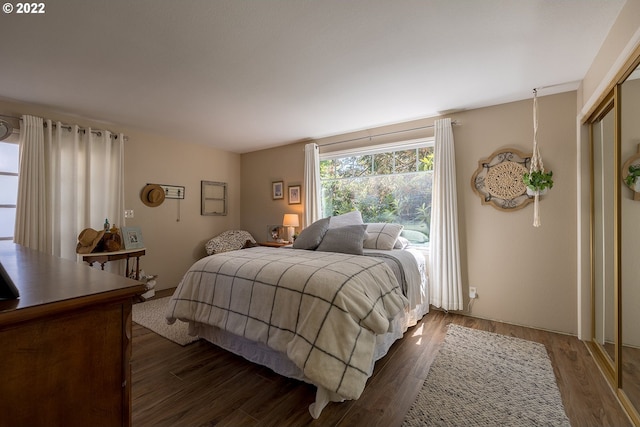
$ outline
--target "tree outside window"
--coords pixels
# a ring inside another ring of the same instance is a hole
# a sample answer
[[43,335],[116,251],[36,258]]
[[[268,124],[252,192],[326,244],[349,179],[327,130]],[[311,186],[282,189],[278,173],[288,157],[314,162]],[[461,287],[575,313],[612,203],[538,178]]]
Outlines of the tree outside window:
[[369,154],[365,151],[344,155],[328,153],[325,157],[321,155],[320,170],[323,216],[333,216],[356,210],[360,211],[365,222],[385,222],[402,224],[404,228],[402,235],[414,245],[425,245],[429,243],[430,228],[433,160],[433,140],[428,140],[422,144],[408,148],[398,148]]

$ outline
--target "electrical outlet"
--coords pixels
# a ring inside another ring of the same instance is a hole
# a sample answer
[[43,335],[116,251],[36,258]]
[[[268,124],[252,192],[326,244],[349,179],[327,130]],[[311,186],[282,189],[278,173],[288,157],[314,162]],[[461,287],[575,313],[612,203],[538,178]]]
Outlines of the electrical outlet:
[[470,299],[474,299],[477,298],[477,291],[476,287],[469,287],[469,297]]
[[134,210],[125,210],[124,213],[125,218],[134,218]]

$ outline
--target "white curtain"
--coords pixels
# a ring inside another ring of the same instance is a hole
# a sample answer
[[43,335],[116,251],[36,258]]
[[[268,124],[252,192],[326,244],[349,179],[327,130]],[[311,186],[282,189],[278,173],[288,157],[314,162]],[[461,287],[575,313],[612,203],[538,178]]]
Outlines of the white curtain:
[[460,310],[464,308],[461,278],[459,247],[456,178],[454,142],[451,119],[435,120],[434,170],[431,223],[430,232],[430,296],[430,301],[432,305],[448,310]]
[[319,147],[314,143],[305,144],[304,186],[305,184],[305,200],[304,223],[305,228],[322,217],[321,207],[321,190],[319,164]]
[[47,177],[48,173],[47,151],[44,143],[43,119],[31,116],[23,116],[20,131],[19,170],[18,193],[14,241],[24,246],[46,253],[52,254],[51,239],[51,225],[49,207],[50,196],[47,185],[48,181]]
[[[42,118],[39,125],[34,125],[34,137],[21,129],[21,148],[15,242],[64,258],[76,260],[76,247],[78,234],[85,228],[102,229],[105,219],[121,228],[124,223],[124,136],[112,134],[108,131],[96,131],[46,121],[46,127],[42,128]],[[40,206],[39,211],[44,211],[43,227],[29,213],[36,205]],[[40,147],[38,156],[25,156],[26,150],[32,146]],[[23,115],[23,129],[34,119]],[[35,175],[45,180],[46,185],[36,185]],[[44,241],[44,245],[33,246],[34,236],[40,241]]]

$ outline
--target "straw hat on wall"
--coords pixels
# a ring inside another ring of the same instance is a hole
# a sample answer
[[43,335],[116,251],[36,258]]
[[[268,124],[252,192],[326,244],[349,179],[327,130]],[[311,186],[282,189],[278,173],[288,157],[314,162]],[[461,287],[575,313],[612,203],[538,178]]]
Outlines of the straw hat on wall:
[[142,190],[141,195],[141,199],[144,204],[150,207],[156,207],[162,204],[165,199],[165,195],[164,191],[160,185],[154,184],[147,184]]

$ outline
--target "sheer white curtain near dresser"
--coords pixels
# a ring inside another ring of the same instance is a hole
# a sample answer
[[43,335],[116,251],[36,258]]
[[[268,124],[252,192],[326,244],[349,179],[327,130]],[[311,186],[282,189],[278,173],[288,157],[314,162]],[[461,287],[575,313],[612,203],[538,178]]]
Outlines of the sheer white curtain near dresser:
[[430,301],[432,305],[448,310],[460,310],[464,308],[461,278],[459,247],[456,177],[454,142],[451,119],[447,118],[435,121],[434,165],[432,206],[430,232]]
[[320,179],[319,156],[319,148],[317,144],[313,143],[305,144],[304,184],[305,192],[304,227],[306,227],[321,218],[321,188]]
[[[83,129],[76,125],[66,125],[46,120],[46,126],[34,125],[33,134],[21,131],[21,153],[19,176],[15,242],[59,257],[76,260],[77,235],[85,228],[101,229],[105,219],[120,227],[124,224],[124,135],[102,130]],[[35,206],[40,206],[38,212],[43,211],[44,219],[38,218],[37,222],[31,213]],[[23,125],[32,120],[29,116],[23,116]],[[22,154],[28,150],[36,152],[28,157]],[[43,179],[47,185],[37,184]]]

